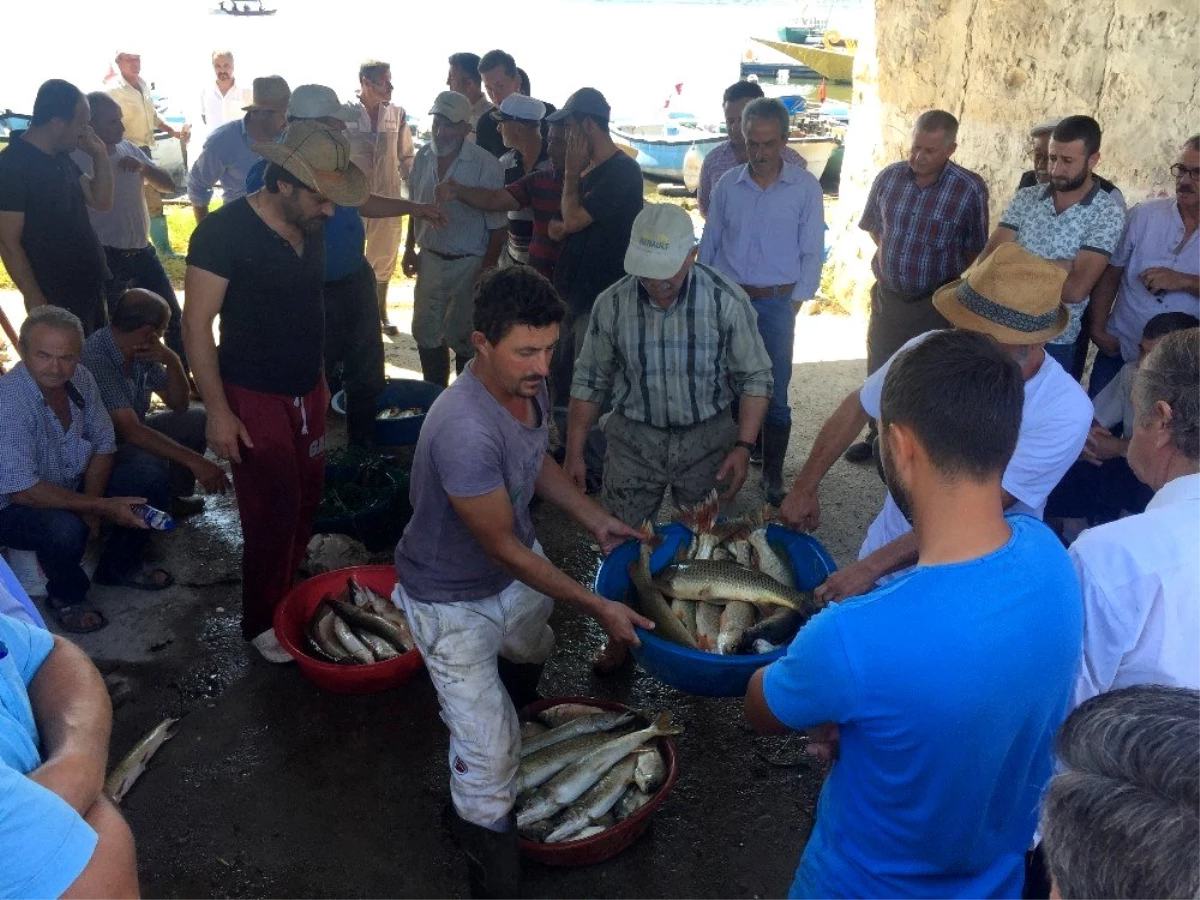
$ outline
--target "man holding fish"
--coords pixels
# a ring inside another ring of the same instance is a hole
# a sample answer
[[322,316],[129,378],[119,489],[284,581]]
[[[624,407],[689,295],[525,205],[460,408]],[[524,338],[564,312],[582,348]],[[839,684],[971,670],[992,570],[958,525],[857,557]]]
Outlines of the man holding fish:
[[435,686],[450,735],[451,790],[455,832],[466,852],[473,896],[516,896],[519,882],[519,856],[514,814],[520,746],[516,709],[537,698],[536,685],[555,642],[547,622],[556,600],[596,619],[615,643],[637,643],[634,625],[653,629],[653,624],[622,603],[604,599],[579,584],[544,558],[528,510],[534,493],[560,507],[591,532],[605,553],[636,533],[581,493],[547,453],[549,410],[546,377],[566,308],[548,281],[523,265],[488,274],[478,287],[474,308],[473,361],[433,405],[423,425],[411,472],[412,517],[395,551],[399,582],[393,599],[404,611]]

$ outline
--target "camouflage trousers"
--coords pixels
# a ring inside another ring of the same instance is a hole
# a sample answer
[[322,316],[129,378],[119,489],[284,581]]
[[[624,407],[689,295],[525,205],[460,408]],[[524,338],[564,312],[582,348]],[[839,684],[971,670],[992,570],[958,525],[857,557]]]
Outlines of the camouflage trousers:
[[694,426],[665,429],[630,420],[613,411],[604,428],[607,444],[600,501],[602,505],[622,521],[634,527],[655,516],[669,486],[677,505],[699,503],[716,485],[716,472],[736,441],[737,427],[729,408]]

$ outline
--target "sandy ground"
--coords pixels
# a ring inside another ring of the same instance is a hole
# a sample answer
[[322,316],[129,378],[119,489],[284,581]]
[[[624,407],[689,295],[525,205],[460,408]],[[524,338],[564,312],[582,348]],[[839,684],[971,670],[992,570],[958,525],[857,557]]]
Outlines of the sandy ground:
[[[456,850],[439,823],[447,791],[446,734],[429,680],[423,673],[401,688],[376,696],[348,697],[318,691],[294,668],[262,663],[239,638],[239,526],[231,498],[219,498],[169,536],[156,536],[153,550],[178,579],[175,587],[156,595],[98,587],[92,594],[111,621],[108,628],[78,640],[106,674],[115,702],[114,762],[164,716],[183,716],[176,738],[164,746],[124,804],[137,841],[143,890],[147,896],[466,896],[466,878]],[[804,757],[802,737],[759,738],[743,725],[738,699],[717,700],[684,695],[634,668],[604,682],[592,676],[587,663],[601,637],[593,622],[561,611],[553,619],[560,640],[541,685],[544,694],[606,696],[649,710],[672,709],[687,730],[679,740],[682,776],[646,836],[608,863],[583,869],[526,868],[525,893],[532,897],[778,896],[785,893],[812,821],[824,768]],[[824,418],[864,377],[862,321],[822,315],[799,317],[791,394],[795,425],[785,476],[795,474]],[[823,485],[824,523],[817,535],[840,564],[852,560],[884,493],[874,469],[838,462]],[[589,537],[543,505],[536,514],[549,556],[582,581],[593,577],[600,561]],[[389,374],[416,368],[415,346],[407,333],[387,343]],[[392,286],[392,320],[405,329],[411,317],[411,287]],[[21,316],[19,296],[0,293],[0,305],[17,325]],[[754,471],[740,498],[747,507],[762,502]],[[341,421],[331,416],[331,444],[342,439]]]

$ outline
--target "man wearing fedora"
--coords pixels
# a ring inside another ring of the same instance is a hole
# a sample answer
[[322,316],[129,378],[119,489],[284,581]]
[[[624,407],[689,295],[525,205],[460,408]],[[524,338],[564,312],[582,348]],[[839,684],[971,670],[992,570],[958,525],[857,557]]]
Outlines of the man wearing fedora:
[[[503,212],[485,212],[451,200],[444,209],[448,222],[444,228],[435,229],[422,220],[408,229],[402,267],[405,274],[416,277],[412,330],[417,345],[424,379],[445,386],[449,381],[450,351],[454,350],[456,370],[460,373],[475,353],[471,343],[474,285],[483,273],[496,266],[507,236],[507,218]],[[464,186],[497,189],[505,184],[501,163],[487,151],[466,140],[471,128],[472,107],[467,97],[454,91],[443,91],[437,96],[429,113],[433,116],[431,139],[415,156],[410,182],[410,198],[417,203],[434,203],[436,185],[450,179]]]
[[[1045,344],[1066,329],[1070,315],[1060,298],[1066,275],[1062,269],[1009,241],[967,272],[966,277],[939,289],[932,300],[937,311],[956,328],[980,332],[994,338],[1019,365],[1025,382],[1023,415],[1016,449],[1002,479],[1006,511],[1042,518],[1047,497],[1082,450],[1092,419],[1093,407],[1079,384],[1043,349]],[[821,479],[870,418],[878,418],[881,392],[891,362],[890,358],[856,391],[847,396],[823,426],[780,511],[781,520],[788,526],[811,532],[820,524],[818,489]],[[912,566],[917,560],[917,543],[910,522],[889,494],[879,515],[870,526],[857,562],[837,572],[813,593],[818,600],[829,602],[863,594],[879,581]],[[907,341],[902,350],[922,341],[933,331]],[[984,418],[990,412],[983,408],[978,414]]]
[[[343,134],[319,122],[294,122],[281,143],[257,143],[251,149],[268,160],[263,189],[228,204],[198,224],[188,254],[184,338],[196,382],[208,412],[206,434],[209,447],[221,458],[230,460],[243,532],[243,635],[270,662],[289,662],[272,629],[273,609],[291,585],[306,546],[323,487],[327,391],[322,364],[325,264],[325,225],[337,206],[359,206],[369,196],[365,175],[350,162],[350,145]],[[213,341],[213,323],[220,316],[220,346]]]
[[215,185],[220,181],[225,204],[245,195],[246,175],[260,155],[254,149],[257,144],[275,141],[286,127],[288,105],[291,92],[287,82],[280,76],[268,76],[253,79],[253,102],[246,108],[243,118],[221,125],[209,135],[188,174],[187,191],[197,223],[206,217]]
[[[649,203],[637,216],[623,263],[627,275],[597,297],[574,372],[568,419],[565,469],[580,490],[586,490],[585,443],[609,396],[614,404],[603,430],[606,438],[601,505],[633,528],[656,515],[668,486],[677,505],[700,503],[716,486],[731,501],[746,480],[752,448],[772,394],[772,364],[758,330],[754,308],[743,290],[722,272],[696,262],[695,234],[690,216],[678,206]],[[599,673],[612,672],[625,658],[625,646],[609,642],[594,663]],[[741,403],[737,422],[731,413],[735,398]]]

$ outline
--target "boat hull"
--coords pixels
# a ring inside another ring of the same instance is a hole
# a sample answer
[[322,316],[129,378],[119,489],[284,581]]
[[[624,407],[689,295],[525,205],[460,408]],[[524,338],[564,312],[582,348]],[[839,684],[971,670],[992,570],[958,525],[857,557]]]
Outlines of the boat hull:
[[825,167],[838,144],[837,139],[822,137],[794,137],[789,139],[788,145],[803,157],[806,163],[807,170],[818,179],[822,177]]
[[712,149],[727,141],[724,136],[715,133],[711,139],[657,140],[638,137],[613,129],[614,139],[622,142],[635,151],[634,157],[642,168],[643,174],[654,177],[682,181],[684,176],[685,160],[691,148],[695,148],[701,159]]

